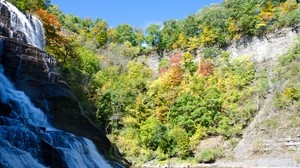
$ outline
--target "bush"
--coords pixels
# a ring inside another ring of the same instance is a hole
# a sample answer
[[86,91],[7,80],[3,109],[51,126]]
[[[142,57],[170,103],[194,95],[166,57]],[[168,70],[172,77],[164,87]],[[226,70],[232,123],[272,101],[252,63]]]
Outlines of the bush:
[[201,52],[203,54],[204,58],[214,58],[221,54],[221,50],[219,48],[213,47],[206,47],[208,48],[204,48]]
[[192,149],[195,149],[198,144],[199,144],[201,140],[205,138],[207,135],[207,128],[205,127],[200,126],[202,125],[197,125],[196,128],[196,132],[191,136],[190,140],[190,144]]
[[210,149],[205,149],[196,155],[196,161],[200,163],[214,163],[216,160],[221,158],[224,157],[224,153],[223,149],[217,148],[208,148]]
[[189,153],[189,138],[187,132],[182,128],[177,126],[171,130],[170,131],[170,136],[174,142],[175,147],[174,151],[179,157],[183,159],[187,157]]

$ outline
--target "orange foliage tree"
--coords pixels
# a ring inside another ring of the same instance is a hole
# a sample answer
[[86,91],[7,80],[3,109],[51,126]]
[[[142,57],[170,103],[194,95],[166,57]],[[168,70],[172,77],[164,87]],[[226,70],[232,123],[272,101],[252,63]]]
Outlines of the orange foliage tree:
[[42,20],[45,31],[46,39],[46,48],[47,52],[54,56],[64,56],[67,54],[65,49],[66,45],[68,42],[66,38],[61,34],[61,25],[56,16],[55,15],[50,13],[45,10],[41,9],[39,9],[35,12],[38,17]]
[[183,54],[177,53],[172,56],[171,56],[169,64],[169,71],[170,71],[172,75],[171,76],[171,82],[175,84],[179,84],[182,79],[183,75],[183,71],[181,66],[182,62],[182,55]]

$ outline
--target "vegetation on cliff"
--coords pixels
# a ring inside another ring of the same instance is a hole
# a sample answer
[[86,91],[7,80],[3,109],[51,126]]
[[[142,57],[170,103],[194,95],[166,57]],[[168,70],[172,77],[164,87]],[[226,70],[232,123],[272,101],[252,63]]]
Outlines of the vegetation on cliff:
[[[110,27],[106,21],[100,19],[92,20],[88,18],[82,19],[71,14],[63,14],[57,6],[43,3],[35,9],[31,8],[21,1],[10,0],[24,11],[30,10],[40,17],[44,24],[47,38],[47,45],[46,50],[55,57],[61,65],[61,70],[68,83],[82,104],[85,111],[99,127],[106,131],[112,141],[116,143],[126,157],[135,162],[145,162],[153,159],[164,160],[170,157],[178,157],[184,159],[195,156],[194,150],[201,140],[211,136],[221,135],[226,139],[240,138],[243,130],[249,123],[259,108],[257,102],[265,96],[267,87],[264,80],[264,76],[255,72],[254,63],[246,56],[231,60],[229,54],[219,48],[245,35],[255,35],[259,36],[285,26],[293,26],[300,22],[300,4],[295,0],[226,0],[222,3],[213,5],[200,10],[195,14],[189,16],[182,20],[166,20],[163,25],[151,24],[144,32],[127,24],[123,24],[116,27]],[[289,82],[283,90],[278,91],[277,104],[279,108],[294,107],[299,108],[299,85],[296,81],[299,77],[299,65],[295,62],[299,60],[299,47],[280,59],[281,65],[278,75],[282,77],[278,81],[289,77]],[[176,49],[181,49],[180,53],[171,54],[170,59],[162,59],[158,70],[159,74],[155,75],[150,68],[146,66],[145,60],[150,53],[156,52],[160,55]],[[199,48],[201,57],[199,62],[195,61],[195,53]],[[221,150],[216,149],[206,152],[212,156],[222,156],[213,152]],[[202,161],[209,160],[203,153]]]

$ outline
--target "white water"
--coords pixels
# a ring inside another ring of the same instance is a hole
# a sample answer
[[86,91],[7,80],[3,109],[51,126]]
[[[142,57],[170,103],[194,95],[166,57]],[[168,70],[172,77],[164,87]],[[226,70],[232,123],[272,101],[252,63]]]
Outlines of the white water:
[[47,119],[43,112],[39,109],[33,106],[28,97],[22,92],[15,89],[8,79],[4,76],[2,67],[0,67],[0,96],[1,94],[0,101],[9,104],[13,101],[16,109],[15,112],[19,118],[30,124],[38,126],[42,126],[44,127],[49,126]]
[[30,154],[19,149],[15,147],[11,146],[11,144],[7,141],[0,140],[0,161],[1,159],[0,167],[9,167],[13,165],[14,166],[20,168],[25,167],[23,168],[28,168],[32,167],[37,168],[46,168],[35,160]]
[[57,146],[57,148],[60,152],[60,154],[64,159],[68,167],[89,168],[97,167],[98,168],[111,168],[111,166],[105,161],[101,155],[99,155],[95,146],[92,141],[85,138],[79,137],[77,137],[71,134],[64,132],[55,131],[53,132],[49,131],[49,132],[45,138],[49,141],[50,141],[52,145]]
[[[85,138],[73,136],[75,135],[53,128],[48,122],[47,118],[43,112],[32,104],[27,96],[23,92],[16,90],[10,81],[4,76],[2,67],[0,64],[0,102],[12,105],[13,111],[10,116],[13,118],[8,118],[2,127],[0,123],[0,168],[3,164],[11,165],[15,165],[19,167],[45,167],[37,161],[31,154],[38,153],[40,140],[26,125],[31,125],[36,129],[42,127],[46,128],[46,132],[41,134],[48,143],[60,152],[60,157],[63,158],[64,162],[68,167],[88,168],[94,167],[109,168],[111,167],[98,152],[93,142]],[[31,145],[36,144],[35,148]],[[3,117],[1,117],[2,121]]]
[[[27,43],[37,47],[43,50],[45,47],[45,39],[43,26],[42,24],[36,17],[32,16],[26,16],[21,12],[14,6],[8,2],[1,0],[0,1],[0,3],[8,8],[11,14],[11,26],[13,30],[11,31],[13,32],[17,32],[19,31],[24,33],[26,37]],[[11,37],[12,35],[12,33],[11,32]]]

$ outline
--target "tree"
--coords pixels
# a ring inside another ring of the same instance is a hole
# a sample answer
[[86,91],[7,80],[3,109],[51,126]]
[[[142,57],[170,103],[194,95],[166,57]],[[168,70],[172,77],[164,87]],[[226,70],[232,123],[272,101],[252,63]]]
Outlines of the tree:
[[137,46],[138,42],[137,44],[137,38],[133,28],[130,25],[126,24],[120,24],[122,25],[118,25],[116,29],[116,39],[118,43],[123,43],[127,41],[131,43],[133,46]]
[[156,24],[152,24],[148,26],[146,30],[147,36],[146,35],[146,40],[147,44],[155,50],[156,50],[159,55],[162,56],[163,50],[162,38],[161,29],[161,25]]
[[114,43],[117,42],[117,37],[116,36],[117,32],[115,28],[111,27],[108,29],[107,36],[108,34],[108,40],[110,43]]
[[15,6],[20,10],[24,12],[28,12],[32,14],[33,13],[38,10],[41,9],[45,10],[50,4],[50,0],[9,0],[7,1],[11,3]]
[[95,40],[97,48],[104,46],[106,43],[107,45],[108,39],[108,27],[107,29],[108,25],[107,22],[103,20],[98,20],[95,25],[95,26],[92,27],[90,33],[90,37],[91,37]]
[[164,125],[158,120],[156,118],[150,117],[143,123],[140,129],[141,142],[145,147],[150,149],[154,151],[155,150],[159,147],[163,150],[166,150],[166,147],[169,139],[167,135],[167,127]]
[[62,12],[57,5],[51,5],[47,8],[47,12],[48,12],[55,15],[60,23],[63,24],[63,21],[65,16]]
[[135,28],[134,33],[136,37],[136,46],[141,46],[144,41],[145,41],[145,37],[143,32],[144,31],[140,29],[136,29]]
[[36,11],[36,13],[41,20],[43,24],[45,30],[46,40],[47,38],[46,45],[46,51],[53,55],[54,56],[60,61],[62,60],[65,61],[66,56],[67,52],[65,48],[68,43],[68,39],[62,36],[60,32],[61,28],[61,25],[56,16],[56,15],[50,13],[45,10],[41,9],[40,9]]
[[180,32],[179,30],[179,26],[178,21],[174,20],[175,19],[171,19],[169,20],[164,22],[163,24],[163,28],[161,32],[162,36],[162,42],[165,49],[170,50],[171,50],[173,45],[177,40]]
[[173,42],[172,48],[174,49],[179,48],[183,49],[187,47],[187,40],[184,34],[182,33],[180,33],[176,42],[174,44]]
[[72,14],[66,14],[64,18],[63,23],[64,23],[63,26],[69,30],[73,31],[71,32],[79,33],[82,28],[81,19],[79,17],[75,16]]
[[197,15],[190,15],[182,21],[182,26],[181,28],[183,32],[185,37],[189,38],[198,36],[200,34],[200,30],[199,28],[200,20],[195,16]]
[[226,9],[221,5],[213,5],[211,6],[203,9],[199,12],[198,13],[198,17],[200,24],[199,26],[202,30],[200,35],[202,44],[206,46],[211,46],[216,44],[220,46],[224,45],[226,42],[227,25],[227,16]]
[[171,148],[174,148],[172,153],[176,153],[179,157],[183,159],[187,157],[189,154],[189,138],[187,133],[184,129],[179,126],[175,126],[174,128],[169,131],[169,135],[170,137],[173,141],[173,147]]
[[193,55],[188,52],[187,52],[183,54],[183,66],[185,70],[192,74],[196,71],[196,67],[194,62],[193,61],[194,58]]

